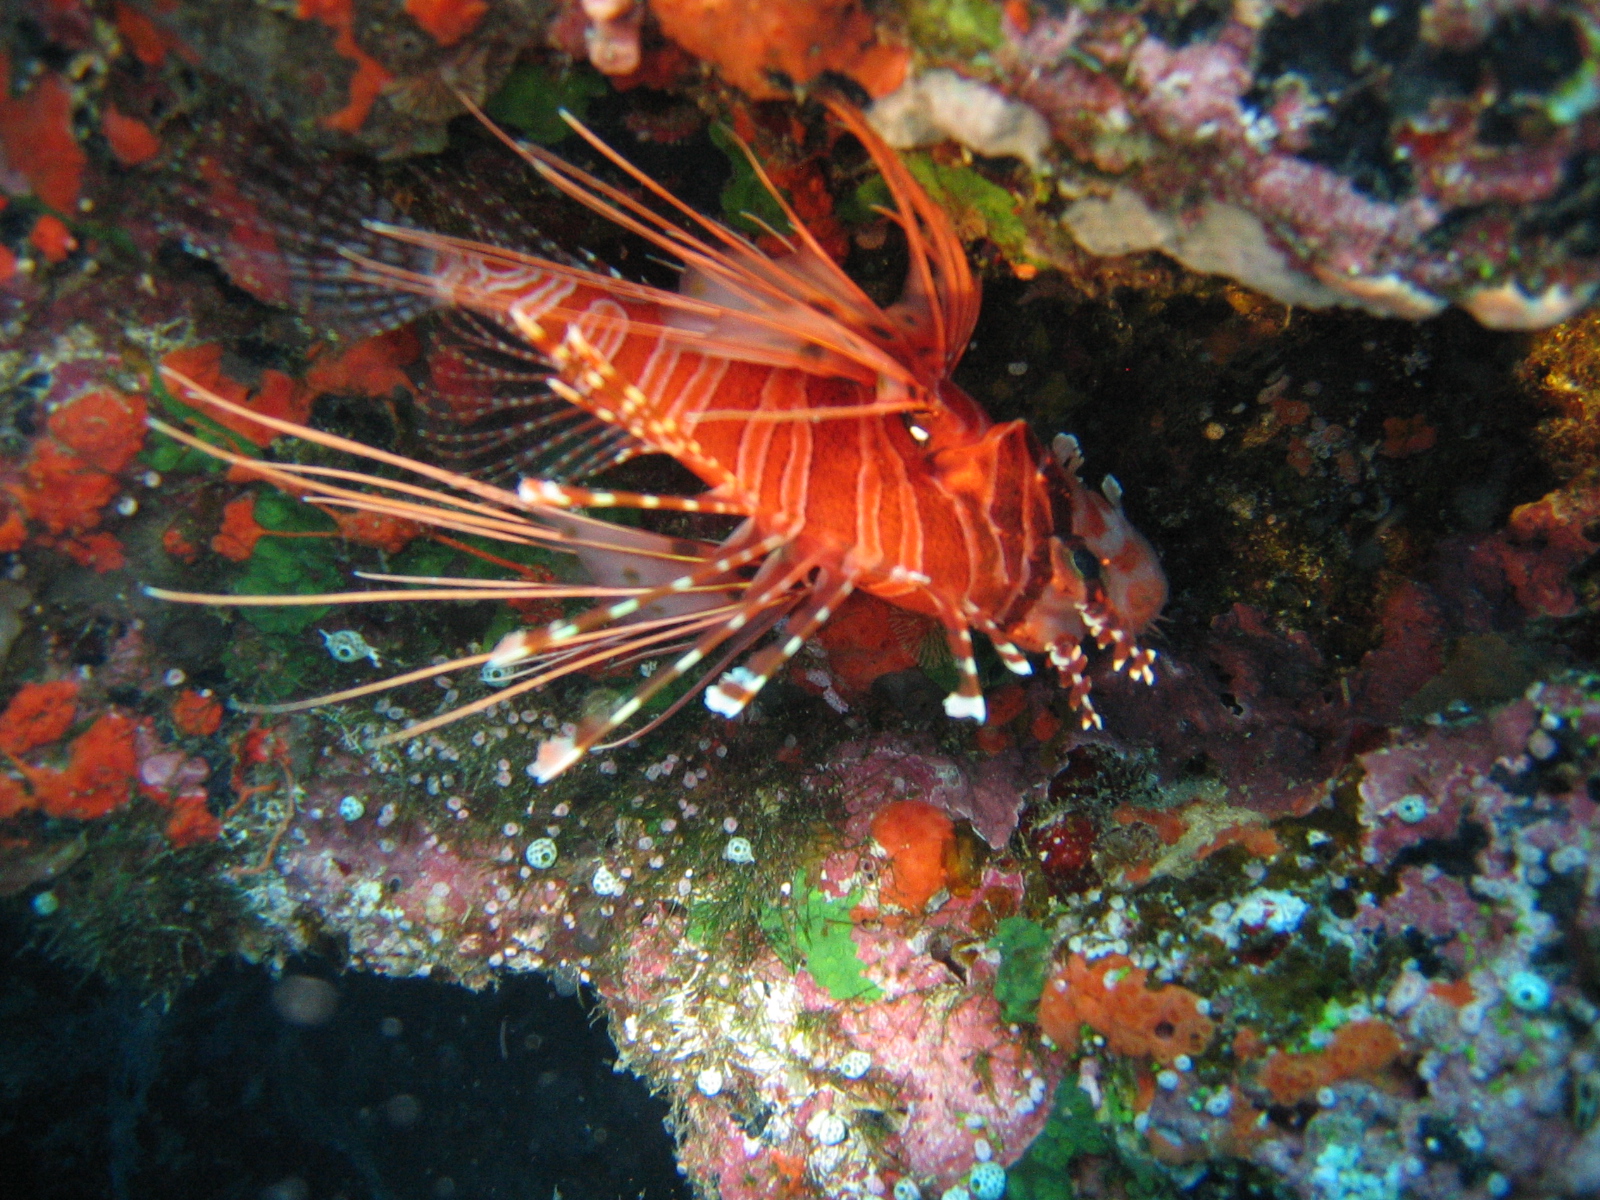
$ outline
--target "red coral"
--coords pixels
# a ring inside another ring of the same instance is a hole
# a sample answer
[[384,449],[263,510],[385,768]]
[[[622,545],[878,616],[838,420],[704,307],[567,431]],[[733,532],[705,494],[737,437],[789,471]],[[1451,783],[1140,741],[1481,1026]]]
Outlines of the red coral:
[[78,244],[65,223],[59,218],[51,214],[44,214],[36,220],[29,235],[30,242],[49,262],[56,263],[63,261]]
[[135,724],[123,714],[105,713],[72,744],[69,765],[63,770],[46,769],[29,772],[39,806],[51,816],[84,820],[101,817],[125,805],[131,797],[133,780],[137,765],[134,737]]
[[23,812],[33,810],[36,806],[35,798],[18,781],[8,776],[0,775],[0,820],[11,818]]
[[52,440],[40,439],[24,474],[27,482],[22,498],[30,517],[41,524],[48,533],[56,535],[71,532],[85,532],[98,524],[100,510],[113,499],[119,489],[116,479],[90,467],[79,457]]
[[[74,136],[71,121],[71,94],[63,78],[54,72],[45,72],[25,95],[13,98],[7,89],[0,88],[0,148],[9,167],[27,178],[37,199],[60,213],[74,212],[87,157]],[[0,51],[0,80],[11,79],[9,55]]]
[[879,894],[882,901],[919,913],[931,897],[947,884],[947,865],[953,856],[956,846],[953,823],[943,811],[918,801],[905,800],[891,803],[878,813],[872,823],[872,836],[889,855],[891,865],[888,879]]
[[145,66],[155,68],[161,65],[169,48],[175,46],[175,39],[155,23],[149,16],[121,0],[114,5],[114,22],[124,45]]
[[452,46],[473,30],[488,11],[486,0],[405,0],[405,12],[443,47]]
[[177,525],[169,527],[162,535],[162,548],[171,556],[185,563],[193,563],[198,556],[199,550]]
[[1207,1047],[1215,1025],[1199,1010],[1199,998],[1177,984],[1152,990],[1147,987],[1148,972],[1134,967],[1128,957],[1112,953],[1090,964],[1076,953],[1046,985],[1039,1004],[1038,1022],[1042,1031],[1069,1052],[1077,1047],[1080,1026],[1086,1024],[1102,1036],[1115,1053],[1170,1062],[1180,1055],[1198,1055]]
[[360,47],[353,34],[354,15],[352,0],[300,0],[297,15],[302,19],[319,21],[335,32],[334,48],[338,54],[354,62],[355,70],[349,83],[348,102],[344,108],[323,118],[321,123],[327,128],[354,135],[361,128],[373,104],[392,77],[391,73]]
[[403,368],[417,360],[421,353],[420,341],[410,325],[360,340],[336,353],[324,352],[317,357],[305,374],[305,387],[314,395],[325,393],[387,398],[396,388],[409,389],[410,381]]
[[75,681],[60,680],[26,685],[15,695],[0,718],[0,750],[14,757],[58,740],[68,731],[76,718],[76,703],[79,687]]
[[26,525],[21,512],[14,508],[10,508],[3,522],[0,522],[0,553],[9,553],[20,549],[26,542]]
[[52,412],[48,422],[48,430],[55,439],[74,452],[92,468],[112,474],[120,473],[140,450],[145,433],[146,406],[143,397],[108,391],[96,391],[84,395]]
[[242,562],[250,558],[259,539],[267,533],[266,529],[257,523],[254,516],[255,497],[247,494],[224,505],[222,527],[209,544],[215,552],[233,561]]
[[122,113],[115,106],[107,104],[102,116],[102,130],[115,157],[125,165],[132,166],[151,161],[160,151],[160,140],[145,122]]
[[203,788],[183,792],[171,804],[165,834],[175,847],[182,848],[199,842],[215,840],[221,833],[221,821],[208,810],[208,796]]
[[98,530],[79,537],[64,539],[56,543],[56,547],[75,562],[100,574],[126,567],[126,559],[121,542],[112,534]]
[[173,723],[180,733],[190,736],[210,736],[220,728],[223,712],[220,702],[210,694],[185,688],[176,699],[171,710]]
[[1178,813],[1123,804],[1113,811],[1112,816],[1119,825],[1126,826],[1137,823],[1146,825],[1154,829],[1164,845],[1175,845],[1188,830],[1188,824]]
[[[175,351],[165,356],[164,365],[229,401],[265,416],[301,423],[307,418],[314,396],[285,374],[269,369],[262,372],[260,385],[254,391],[223,373],[222,346],[212,343]],[[278,436],[275,432],[247,418],[215,410],[208,410],[208,417],[257,446],[265,446]]]
[[905,48],[878,42],[874,20],[857,0],[774,0],[754,5],[745,0],[652,0],[651,9],[665,35],[689,52],[716,65],[724,77],[756,99],[773,99],[783,95],[768,79],[776,72],[801,85],[828,71],[849,76],[875,98],[897,89],[906,76],[909,56]]
[[423,526],[406,519],[379,513],[339,509],[330,513],[337,524],[342,536],[352,542],[377,548],[388,554],[397,554],[425,531]]
[[1392,458],[1399,458],[1423,453],[1432,448],[1437,440],[1437,429],[1429,425],[1422,413],[1410,418],[1389,417],[1383,421],[1384,441],[1379,450],[1380,455]]

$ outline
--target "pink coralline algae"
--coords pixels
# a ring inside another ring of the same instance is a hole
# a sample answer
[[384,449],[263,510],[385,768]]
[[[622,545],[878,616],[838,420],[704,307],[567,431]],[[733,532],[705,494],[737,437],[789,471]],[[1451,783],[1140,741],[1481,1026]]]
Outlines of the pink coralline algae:
[[1007,751],[979,763],[958,763],[955,759],[929,752],[932,747],[919,741],[884,737],[865,743],[848,743],[838,749],[829,769],[845,789],[852,816],[846,831],[857,837],[865,835],[871,816],[887,801],[911,797],[944,810],[953,819],[967,819],[992,848],[1003,849],[1017,825],[1018,815],[1037,779],[1030,778],[1019,754]]
[[1292,304],[1354,304],[1377,313],[1417,318],[1457,303],[1494,328],[1532,328],[1555,323],[1584,305],[1600,283],[1600,265],[1593,253],[1593,149],[1597,129],[1593,17],[1586,10],[1538,3],[1381,5],[1341,0],[1192,9],[1181,19],[1155,4],[1068,11],[1021,25],[1007,23],[1005,90],[1038,110],[1082,172],[1064,221],[1081,243],[1101,254],[1160,248],[1197,270],[1226,273]]

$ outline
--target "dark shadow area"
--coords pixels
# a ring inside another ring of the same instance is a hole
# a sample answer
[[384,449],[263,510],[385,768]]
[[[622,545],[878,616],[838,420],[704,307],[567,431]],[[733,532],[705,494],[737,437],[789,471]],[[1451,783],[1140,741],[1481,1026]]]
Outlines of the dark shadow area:
[[295,1025],[281,1016],[267,970],[231,962],[184,990],[169,1009],[70,972],[26,947],[22,922],[0,919],[0,952],[6,965],[0,991],[0,1194],[35,1198],[142,1197],[271,1200],[448,1200],[452,1197],[609,1198],[664,1200],[687,1196],[663,1122],[668,1109],[630,1075],[613,1073],[610,1041],[580,998],[561,995],[542,978],[510,978],[494,992],[474,993],[448,983],[335,974],[311,965],[304,972],[332,983],[338,1007],[322,1025]]

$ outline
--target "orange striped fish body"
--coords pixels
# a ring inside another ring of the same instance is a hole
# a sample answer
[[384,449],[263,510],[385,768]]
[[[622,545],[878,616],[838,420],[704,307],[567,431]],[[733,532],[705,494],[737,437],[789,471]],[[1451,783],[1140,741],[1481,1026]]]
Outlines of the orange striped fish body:
[[[790,531],[790,552],[800,558],[851,560],[857,587],[931,616],[976,610],[1009,627],[1013,610],[1036,597],[1052,573],[1048,542],[1054,524],[1038,446],[1021,421],[994,428],[974,401],[948,380],[937,383],[938,402],[952,413],[937,449],[928,421],[900,412],[824,420],[762,420],[758,417],[873,407],[876,389],[860,381],[687,350],[655,333],[668,317],[656,305],[620,302],[603,289],[564,283],[527,268],[521,280],[497,279],[504,307],[489,308],[481,275],[467,262],[441,268],[439,294],[454,303],[469,302],[514,325],[535,322],[559,340],[575,329],[621,377],[632,381],[651,400],[639,439],[650,452],[673,454],[712,488],[706,499],[724,501],[749,514],[762,535]],[[530,490],[530,494],[559,503],[561,493]],[[708,423],[700,418],[709,409],[720,415]]]
[[[1095,493],[1081,483],[1078,444],[1063,435],[1046,452],[1021,421],[996,426],[950,378],[976,322],[979,291],[948,219],[854,109],[832,101],[832,116],[866,146],[888,185],[912,263],[902,299],[886,309],[871,301],[822,251],[791,210],[788,252],[777,257],[687,208],[579,128],[672,216],[535,148],[515,147],[551,184],[682,261],[680,287],[671,292],[542,258],[397,226],[370,227],[428,255],[419,268],[349,253],[362,280],[425,296],[478,322],[476,336],[503,358],[528,360],[549,371],[548,387],[593,427],[575,445],[603,444],[610,463],[647,452],[671,455],[708,485],[698,497],[651,496],[574,486],[550,476],[523,478],[513,494],[452,477],[445,482],[499,509],[489,526],[506,536],[648,553],[573,509],[616,506],[721,513],[745,518],[723,544],[656,556],[684,564],[681,575],[660,575],[577,617],[509,635],[485,658],[487,671],[528,671],[539,684],[607,655],[640,655],[675,631],[683,636],[673,659],[613,710],[541,745],[535,777],[551,779],[621,726],[672,680],[700,671],[708,707],[735,715],[855,588],[939,620],[958,668],[959,686],[944,705],[951,717],[985,719],[970,633],[985,633],[1012,671],[1030,674],[1029,652],[1048,655],[1087,723],[1099,723],[1088,696],[1086,640],[1110,650],[1113,667],[1152,683],[1154,654],[1133,641],[1159,613],[1167,590],[1153,550],[1124,517],[1114,483]],[[463,529],[453,510],[412,508],[409,517]],[[658,604],[675,596],[684,604],[666,617]],[[445,473],[411,463],[435,482]],[[399,501],[368,503],[400,513]]]

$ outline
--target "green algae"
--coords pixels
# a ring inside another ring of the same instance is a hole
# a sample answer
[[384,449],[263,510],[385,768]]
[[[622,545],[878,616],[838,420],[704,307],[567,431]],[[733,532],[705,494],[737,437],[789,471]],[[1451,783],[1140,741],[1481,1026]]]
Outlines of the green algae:
[[1072,1078],[1062,1080],[1056,1091],[1053,1109],[1046,1124],[1022,1157],[1007,1170],[1007,1195],[1013,1200],[1073,1200],[1077,1193],[1071,1181],[1071,1166],[1082,1155],[1102,1156],[1112,1152],[1112,1143],[1097,1119],[1090,1098]]
[[1012,916],[998,922],[989,944],[1003,956],[995,979],[995,994],[1000,1003],[1003,1018],[1008,1022],[1030,1022],[1036,1019],[1038,1002],[1043,990],[1054,938],[1045,927],[1024,917]]
[[985,0],[923,0],[908,12],[907,21],[913,43],[924,52],[956,58],[970,67],[975,60],[982,60],[1005,44],[1000,18],[1000,7]]
[[555,145],[573,132],[562,117],[563,110],[582,120],[591,101],[610,92],[608,84],[598,72],[582,68],[555,70],[533,63],[522,63],[512,70],[499,90],[484,104],[484,112],[495,121],[515,128],[531,140],[542,145]]
[[[258,540],[243,572],[233,580],[230,589],[236,595],[309,595],[339,590],[344,580],[334,542],[335,523],[325,513],[274,491],[257,496],[254,507],[255,520],[269,533]],[[294,605],[279,607],[244,607],[239,611],[245,620],[267,634],[298,634],[331,611],[328,605]],[[273,537],[273,533],[300,535],[287,538]]]
[[862,964],[857,955],[852,933],[851,911],[860,900],[855,894],[835,898],[808,886],[803,872],[797,872],[792,883],[793,896],[800,897],[789,907],[765,909],[760,918],[761,927],[774,951],[792,972],[803,964],[817,982],[836,1000],[879,1000],[883,991],[862,973]]
[[710,138],[728,159],[732,174],[721,191],[719,199],[724,216],[734,227],[748,232],[753,224],[759,222],[783,235],[793,232],[781,206],[768,187],[762,182],[748,156],[731,130],[719,124],[713,124],[710,129]]

